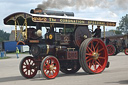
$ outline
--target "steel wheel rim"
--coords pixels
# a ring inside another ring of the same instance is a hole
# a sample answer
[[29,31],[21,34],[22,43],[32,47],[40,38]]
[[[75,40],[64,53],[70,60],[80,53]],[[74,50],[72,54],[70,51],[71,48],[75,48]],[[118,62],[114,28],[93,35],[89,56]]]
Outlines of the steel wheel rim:
[[58,75],[59,71],[59,63],[57,59],[53,57],[49,57],[47,58],[46,58],[43,64],[43,73],[44,73],[46,77],[51,79],[56,77]]
[[115,48],[111,45],[107,45],[108,55],[110,56],[114,54],[115,52]]
[[[108,57],[107,50],[105,44],[103,43],[104,42],[99,39],[94,39],[90,41],[87,46],[85,56],[85,60],[88,67],[93,73],[98,73],[102,72],[105,68],[107,63]],[[94,44],[95,41],[96,44]]]
[[31,78],[35,76],[37,72],[36,64],[33,58],[31,57],[27,57],[23,60],[21,68],[22,70],[23,76],[25,76],[27,78]]
[[128,55],[128,48],[125,49],[125,54]]

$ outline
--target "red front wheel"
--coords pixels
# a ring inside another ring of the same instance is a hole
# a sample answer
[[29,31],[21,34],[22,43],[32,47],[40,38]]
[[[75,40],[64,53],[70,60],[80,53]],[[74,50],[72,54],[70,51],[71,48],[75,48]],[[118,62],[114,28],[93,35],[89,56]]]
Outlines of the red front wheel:
[[58,75],[60,67],[59,62],[60,61],[56,60],[58,59],[53,56],[46,56],[43,60],[41,64],[41,71],[43,76],[48,79],[53,79],[54,78]]
[[29,56],[28,56],[24,58],[23,58],[21,62],[20,63],[20,72],[23,77],[28,78],[33,78],[37,73],[37,68],[36,63],[33,57]]

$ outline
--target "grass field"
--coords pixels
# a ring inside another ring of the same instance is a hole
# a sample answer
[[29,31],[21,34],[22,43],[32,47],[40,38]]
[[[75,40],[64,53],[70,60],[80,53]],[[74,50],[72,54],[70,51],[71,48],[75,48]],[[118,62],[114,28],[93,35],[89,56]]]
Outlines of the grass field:
[[0,61],[2,59],[7,59],[11,57],[6,57],[8,56],[4,57],[0,57]]
[[[21,53],[21,52],[18,54],[29,54],[29,52]],[[10,52],[12,53],[5,53],[8,54],[17,54],[14,52]]]

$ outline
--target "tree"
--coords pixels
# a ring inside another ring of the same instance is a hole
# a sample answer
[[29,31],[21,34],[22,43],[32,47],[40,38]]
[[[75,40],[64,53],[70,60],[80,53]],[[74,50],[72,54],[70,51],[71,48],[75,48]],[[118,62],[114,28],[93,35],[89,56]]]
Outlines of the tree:
[[128,17],[127,13],[125,17],[124,15],[119,22],[119,27],[117,27],[118,32],[119,31],[122,31],[124,33],[128,33]]
[[9,40],[10,33],[7,33],[2,30],[0,30],[0,42],[3,42],[5,40]]

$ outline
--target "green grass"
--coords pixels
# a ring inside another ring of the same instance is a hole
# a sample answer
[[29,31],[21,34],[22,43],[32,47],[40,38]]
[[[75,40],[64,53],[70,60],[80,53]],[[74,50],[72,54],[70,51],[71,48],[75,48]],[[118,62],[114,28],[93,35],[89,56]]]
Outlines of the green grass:
[[6,57],[8,56],[4,57],[0,57],[0,61],[2,59],[7,59],[11,57]]

